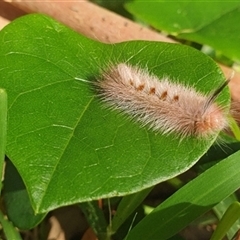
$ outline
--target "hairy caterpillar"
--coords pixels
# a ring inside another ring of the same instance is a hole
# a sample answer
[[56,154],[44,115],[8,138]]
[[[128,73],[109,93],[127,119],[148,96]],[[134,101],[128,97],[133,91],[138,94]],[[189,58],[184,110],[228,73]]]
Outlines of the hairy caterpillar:
[[182,138],[189,136],[194,136],[198,138],[203,138],[216,133],[224,129],[228,126],[228,112],[222,107],[215,103],[215,99],[222,90],[228,83],[228,80],[221,86],[213,92],[208,95],[198,92],[194,88],[177,83],[170,82],[168,79],[159,80],[157,76],[151,75],[145,70],[123,63],[111,67],[103,72],[101,78],[95,83],[98,92],[103,101],[108,103],[114,109],[118,109],[124,113],[126,113],[134,118],[143,125],[148,125],[150,128],[163,134],[177,133]]

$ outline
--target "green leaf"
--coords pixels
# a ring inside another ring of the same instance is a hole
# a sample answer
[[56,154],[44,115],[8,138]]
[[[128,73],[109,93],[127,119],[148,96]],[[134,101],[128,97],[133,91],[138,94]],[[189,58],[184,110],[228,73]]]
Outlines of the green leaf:
[[[152,186],[160,182],[173,177],[189,169],[209,148],[216,138],[217,134],[207,139],[186,138],[181,141],[175,135],[163,136],[152,131],[129,119],[124,115],[106,108],[93,91],[91,82],[100,76],[101,70],[112,64],[126,62],[146,69],[160,78],[167,76],[175,81],[195,87],[199,92],[210,93],[225,81],[222,73],[216,64],[208,57],[194,49],[176,44],[142,41],[134,41],[111,45],[103,44],[86,38],[78,34],[48,17],[40,15],[28,15],[13,22],[0,32],[0,86],[6,89],[9,95],[8,108],[9,120],[6,152],[22,178],[27,190],[35,213],[45,212],[61,206],[94,199],[130,194]],[[224,106],[228,106],[230,98],[228,88],[222,91],[217,100]]]
[[4,205],[6,209],[7,215],[11,222],[17,227],[22,230],[26,230],[34,228],[38,224],[42,221],[46,214],[35,214],[33,209],[26,189],[21,178],[18,173],[16,169],[10,161],[7,161],[5,172],[4,186],[3,191]]
[[193,180],[176,192],[170,197],[156,208],[144,219],[137,225],[133,229],[128,235],[127,240],[144,239],[154,239],[165,240],[177,233],[195,219],[209,210],[211,210],[213,206],[217,204],[222,200],[237,190],[240,186],[240,177],[239,173],[240,163],[239,159],[240,155],[240,150],[214,166]]
[[240,5],[239,1],[219,1],[217,2],[213,0],[205,1],[183,1],[175,2],[177,1],[158,0],[147,2],[139,0],[133,0],[126,4],[126,8],[133,14],[158,29],[164,31],[181,39],[184,39],[208,45],[221,52],[233,60],[240,61],[240,50],[239,46],[240,30],[240,26],[236,23],[240,22]]

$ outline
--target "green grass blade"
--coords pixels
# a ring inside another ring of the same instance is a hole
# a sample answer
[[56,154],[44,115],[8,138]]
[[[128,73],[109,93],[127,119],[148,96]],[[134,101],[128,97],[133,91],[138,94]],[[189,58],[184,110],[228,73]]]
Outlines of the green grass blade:
[[22,240],[22,239],[19,233],[14,227],[11,222],[10,222],[6,219],[5,218],[1,211],[0,212],[0,220],[5,236],[7,240]]
[[7,94],[5,90],[4,89],[0,89],[0,179],[2,179],[3,165],[5,157],[6,135],[7,127]]
[[237,123],[233,117],[229,116],[230,125],[229,125],[231,130],[233,133],[235,137],[239,142],[240,140],[240,131],[239,127]]
[[[229,196],[214,207],[213,210],[218,219],[218,223],[220,221],[227,210],[230,206],[232,204],[238,200],[236,196],[236,194],[232,194]],[[233,239],[234,236],[239,229],[240,223],[240,217],[231,227],[228,231],[226,237],[229,239]]]
[[239,159],[240,157],[240,150],[214,166],[183,187],[164,202],[161,204],[138,224],[133,229],[128,235],[127,240],[144,239],[153,239],[164,240],[169,238],[178,232],[198,217],[208,211],[214,206],[238,189],[240,185],[240,177],[239,173],[240,163]]
[[223,238],[231,227],[240,217],[240,203],[238,202],[233,202],[226,211],[219,223],[217,227],[210,240],[218,240],[223,239]]
[[152,189],[153,188],[149,188],[135,194],[128,195],[124,197],[123,198],[119,204],[117,210],[117,211],[112,221],[111,232],[115,233],[118,229],[124,222],[133,212],[146,197]]

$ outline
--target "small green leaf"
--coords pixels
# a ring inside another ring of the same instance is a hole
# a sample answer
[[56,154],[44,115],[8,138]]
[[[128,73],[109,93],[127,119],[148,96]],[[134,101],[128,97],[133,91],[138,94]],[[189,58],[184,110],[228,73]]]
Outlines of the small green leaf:
[[158,0],[146,2],[141,0],[132,0],[127,3],[126,7],[131,13],[158,29],[164,31],[181,39],[184,39],[208,45],[221,52],[225,55],[234,60],[240,61],[240,50],[239,46],[240,30],[240,26],[236,23],[240,22],[240,5],[239,1],[219,1],[217,2],[213,0],[205,1],[178,1]]
[[[35,213],[42,213],[61,206],[94,199],[125,195],[139,191],[171,178],[189,169],[209,148],[217,137],[217,134],[207,139],[186,138],[181,141],[174,135],[167,136],[151,131],[116,111],[108,110],[93,91],[91,82],[100,77],[101,71],[111,64],[125,62],[144,68],[161,78],[168,76],[172,81],[193,86],[199,91],[206,93],[211,92],[221,85],[225,80],[221,71],[214,61],[200,52],[189,47],[168,43],[141,41],[126,42],[112,45],[103,44],[86,38],[78,34],[48,17],[41,15],[28,15],[13,22],[0,32],[0,86],[8,91],[8,111],[9,117],[6,153],[16,168],[23,180]],[[227,108],[230,100],[229,92],[226,87],[221,93],[217,101]]]
[[35,214],[33,209],[26,189],[21,178],[16,169],[10,161],[7,161],[6,165],[5,174],[3,193],[4,203],[6,209],[7,215],[11,222],[17,227],[22,230],[26,230],[34,228],[38,224],[42,221],[46,214]]

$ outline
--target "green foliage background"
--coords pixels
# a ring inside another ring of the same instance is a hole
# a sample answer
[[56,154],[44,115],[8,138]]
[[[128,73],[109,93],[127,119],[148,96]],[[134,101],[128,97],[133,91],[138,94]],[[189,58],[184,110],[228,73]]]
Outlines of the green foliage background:
[[[118,112],[107,109],[93,91],[92,82],[101,77],[101,71],[110,65],[125,62],[145,68],[160,78],[168,77],[173,81],[189,85],[208,95],[226,80],[215,62],[204,54],[192,48],[176,44],[156,42],[136,41],[108,45],[93,41],[82,36],[46,16],[34,14],[15,20],[0,32],[0,88],[5,89],[8,94],[8,129],[6,153],[10,160],[7,164],[4,186],[4,196],[9,218],[21,229],[30,229],[42,220],[47,212],[58,207],[94,199],[138,193],[123,198],[121,209],[128,207],[129,212],[120,211],[113,220],[113,227],[117,230],[122,223],[137,206],[148,192],[147,188],[178,175],[191,167],[206,153],[217,138],[217,134],[210,139],[187,138],[182,141],[175,135],[163,136],[139,125]],[[236,23],[239,19],[239,3],[218,3],[217,8],[213,0],[205,3],[195,2],[184,2],[172,3],[168,1],[150,1],[146,9],[146,4],[138,0],[127,1],[125,6],[137,18],[143,20],[152,26],[178,38],[209,45],[232,60],[239,61],[240,57],[238,44],[239,28]],[[197,217],[210,209],[239,188],[239,151],[214,166],[178,191],[158,207],[130,232],[127,239],[151,238],[166,239],[172,236]],[[230,96],[227,87],[216,101],[224,107],[229,107]],[[213,156],[205,155],[209,162]]]

